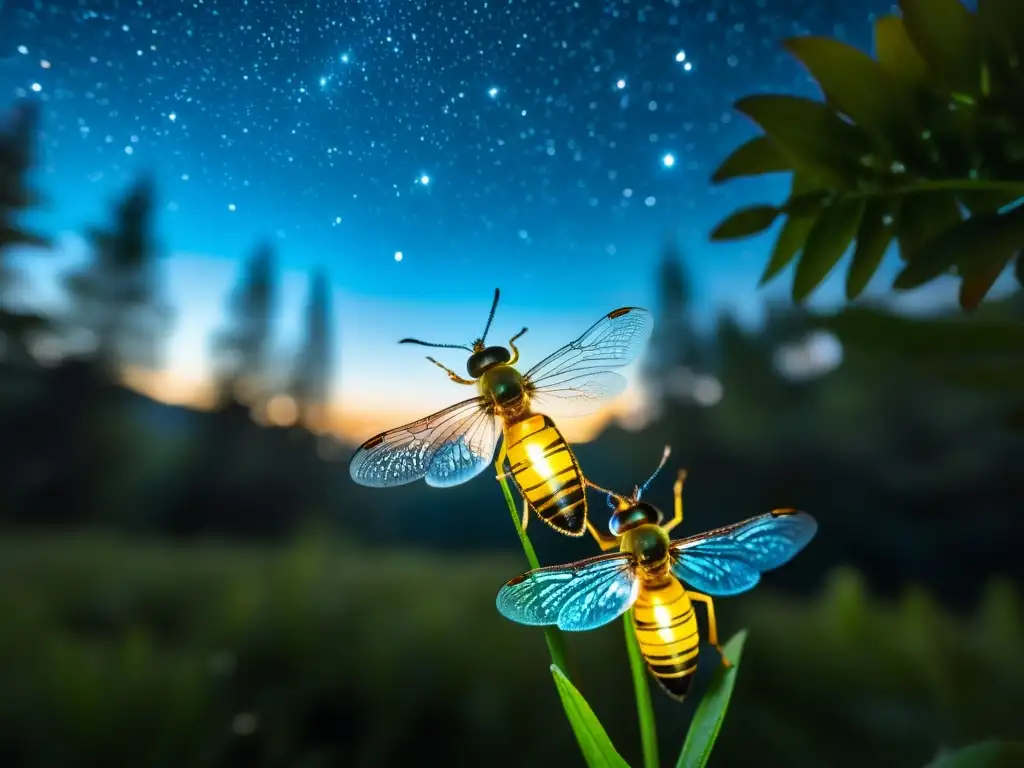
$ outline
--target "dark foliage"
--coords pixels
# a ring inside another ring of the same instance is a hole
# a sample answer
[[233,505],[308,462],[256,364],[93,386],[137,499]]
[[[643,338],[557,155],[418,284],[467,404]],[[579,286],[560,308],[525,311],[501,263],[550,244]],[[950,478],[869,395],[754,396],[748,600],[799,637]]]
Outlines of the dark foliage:
[[801,302],[819,285],[851,247],[853,254],[847,274],[846,293],[851,300],[862,292],[892,244],[906,264],[893,285],[898,290],[914,289],[946,273],[959,278],[961,307],[974,310],[1014,259],[1018,277],[1024,273],[1020,255],[1024,241],[1024,40],[1024,5],[1014,0],[980,0],[974,13],[957,0],[900,0],[901,15],[876,20],[874,57],[831,38],[797,37],[783,43],[787,51],[803,64],[822,90],[824,102],[790,95],[755,95],[738,100],[735,108],[765,131],[730,154],[713,176],[713,182],[772,173],[790,173],[792,193],[782,205],[756,205],[737,210],[717,226],[711,239],[725,240],[753,235],[784,221],[761,282],[768,282],[794,261],[793,298]]

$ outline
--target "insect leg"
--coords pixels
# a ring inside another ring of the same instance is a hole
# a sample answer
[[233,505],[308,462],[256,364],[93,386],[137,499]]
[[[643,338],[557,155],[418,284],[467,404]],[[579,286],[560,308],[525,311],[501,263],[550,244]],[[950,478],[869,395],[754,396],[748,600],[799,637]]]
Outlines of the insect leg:
[[511,469],[508,471],[504,471],[504,464],[507,456],[506,447],[506,442],[504,437],[502,437],[500,450],[494,464],[497,480],[501,480],[507,478],[512,474]]
[[523,507],[522,520],[522,530],[525,532],[528,524],[530,508],[528,503],[525,497],[522,500]]
[[586,524],[590,533],[602,551],[607,551],[616,548],[619,544],[619,539],[613,536],[601,533],[588,517]]
[[724,666],[729,667],[733,666],[731,661],[727,658],[718,642],[717,625],[712,598],[705,594],[692,591],[687,588],[687,594],[692,601],[701,602],[705,605],[707,614],[708,630],[708,638],[710,643],[719,653],[722,659]]
[[476,383],[474,380],[468,380],[459,376],[453,371],[442,364],[435,359],[427,355],[428,360],[446,372],[449,378],[456,383],[466,385],[472,385]]
[[683,485],[687,476],[687,471],[684,469],[680,469],[673,487],[674,507],[674,514],[672,519],[662,527],[666,533],[670,532],[675,527],[683,521],[683,510],[682,495]]
[[513,353],[508,365],[514,365],[518,362],[519,356],[519,351],[515,345],[514,342],[525,334],[529,330],[525,327],[513,337],[509,342],[509,346]]

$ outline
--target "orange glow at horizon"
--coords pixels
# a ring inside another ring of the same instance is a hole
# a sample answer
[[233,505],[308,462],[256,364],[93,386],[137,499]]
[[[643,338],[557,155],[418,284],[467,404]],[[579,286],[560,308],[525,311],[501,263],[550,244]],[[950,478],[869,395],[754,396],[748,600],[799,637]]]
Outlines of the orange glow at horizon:
[[[357,445],[375,434],[429,415],[430,408],[396,407],[385,402],[364,401],[359,407],[340,408],[329,405],[316,415],[316,432],[329,434],[346,444]],[[130,366],[122,372],[124,385],[156,401],[197,410],[210,410],[214,401],[214,392],[211,383],[202,378],[185,376],[178,372],[150,370]],[[616,421],[626,429],[639,429],[645,422],[646,407],[641,393],[632,384],[625,392],[592,416],[556,419],[558,427],[571,443],[586,443],[596,438],[605,427]],[[295,403],[285,395],[276,395],[267,403],[266,414],[253,414],[257,422],[285,425],[295,422]]]

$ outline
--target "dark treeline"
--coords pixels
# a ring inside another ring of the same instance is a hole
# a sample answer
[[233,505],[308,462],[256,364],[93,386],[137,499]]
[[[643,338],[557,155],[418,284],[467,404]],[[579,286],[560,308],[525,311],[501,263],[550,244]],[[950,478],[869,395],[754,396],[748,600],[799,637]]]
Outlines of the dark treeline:
[[[256,244],[228,301],[229,323],[209,332],[215,382],[211,409],[200,411],[155,402],[123,384],[126,369],[160,369],[163,341],[175,321],[156,272],[157,247],[152,232],[159,191],[147,177],[130,186],[102,227],[87,232],[91,258],[63,277],[66,312],[41,316],[9,255],[28,246],[25,258],[46,258],[47,238],[19,226],[20,216],[40,203],[29,185],[40,113],[27,102],[13,109],[0,134],[0,324],[4,341],[0,363],[0,517],[8,526],[96,526],[139,534],[184,537],[208,535],[276,539],[316,525],[365,541],[423,544],[451,550],[515,547],[499,491],[486,472],[472,483],[444,492],[417,486],[377,492],[352,485],[343,461],[351,450],[321,433],[338,356],[327,275],[312,274],[304,320],[306,338],[284,363],[271,349],[279,282],[272,245]],[[586,471],[603,485],[629,489],[650,473],[665,441],[674,445],[673,463],[688,467],[685,532],[692,532],[784,505],[811,509],[823,525],[817,544],[776,580],[794,587],[813,582],[837,561],[859,566],[882,589],[917,580],[953,597],[968,598],[992,574],[1024,575],[1015,547],[1015,507],[1024,496],[1022,440],[1000,424],[1000,399],[942,387],[866,347],[845,346],[818,330],[818,319],[797,307],[772,307],[763,330],[747,332],[725,313],[706,334],[694,326],[685,260],[669,245],[658,274],[657,324],[642,375],[659,418],[640,433],[613,427],[577,450]],[[578,544],[535,530],[538,546],[546,556],[579,556]],[[984,310],[990,314],[1024,316],[1020,294]],[[668,506],[671,481],[668,472],[650,491],[651,501]],[[603,501],[595,496],[592,507],[603,522]]]

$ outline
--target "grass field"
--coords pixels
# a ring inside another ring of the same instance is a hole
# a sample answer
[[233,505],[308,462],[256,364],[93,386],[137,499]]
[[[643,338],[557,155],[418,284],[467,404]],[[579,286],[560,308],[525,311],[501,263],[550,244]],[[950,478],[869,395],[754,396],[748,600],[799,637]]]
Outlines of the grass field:
[[[492,606],[499,585],[522,569],[521,556],[456,559],[410,552],[357,550],[337,541],[309,537],[277,550],[214,543],[173,545],[94,535],[17,535],[0,538],[0,662],[5,694],[0,700],[0,764],[26,766],[180,766],[583,765],[552,686],[542,634],[504,621]],[[838,570],[813,602],[798,601],[772,593],[770,576],[752,595],[717,602],[723,635],[745,627],[751,632],[730,714],[713,758],[715,765],[860,766],[866,765],[921,766],[940,748],[992,737],[1024,738],[1024,613],[1014,589],[994,583],[974,616],[952,617],[931,599],[911,591],[897,604],[881,606],[862,593],[856,574]],[[570,640],[575,676],[625,758],[638,764],[638,737],[620,623]],[[654,691],[666,765],[680,747],[695,699],[680,706]],[[708,651],[701,677],[706,679],[713,656]]]

